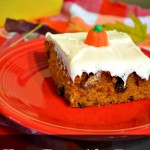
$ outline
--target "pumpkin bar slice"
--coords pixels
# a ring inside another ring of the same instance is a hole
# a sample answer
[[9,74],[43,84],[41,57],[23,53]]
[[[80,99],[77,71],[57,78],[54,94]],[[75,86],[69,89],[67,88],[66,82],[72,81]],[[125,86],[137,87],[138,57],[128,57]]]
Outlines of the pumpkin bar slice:
[[57,88],[59,94],[63,96],[69,103],[71,107],[76,107],[97,106],[115,104],[132,101],[140,100],[150,98],[150,59],[143,53],[139,47],[135,45],[131,39],[127,34],[122,32],[118,32],[114,30],[105,32],[102,28],[98,26],[88,32],[69,33],[59,34],[55,34],[47,33],[45,43],[45,50],[48,56],[49,70],[52,78]]

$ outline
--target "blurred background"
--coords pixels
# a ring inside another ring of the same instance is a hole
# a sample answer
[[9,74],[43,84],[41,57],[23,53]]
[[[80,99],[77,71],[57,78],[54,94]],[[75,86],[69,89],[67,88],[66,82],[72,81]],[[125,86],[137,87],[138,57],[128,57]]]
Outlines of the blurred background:
[[150,1],[148,0],[112,0],[115,1],[120,1],[130,4],[135,4],[140,6],[144,8],[150,8]]
[[60,12],[61,7],[63,2],[63,0],[28,0],[21,0],[23,1],[17,0],[0,0],[0,8],[1,12],[0,17],[0,27],[3,26],[6,18],[23,19],[32,19],[41,17],[46,16],[51,16],[58,15]]
[[[59,14],[62,6],[63,2],[68,0],[42,0],[44,1],[36,0],[21,0],[23,1],[17,0],[12,0],[14,1],[6,0],[0,0],[0,8],[1,12],[0,23],[0,27],[3,26],[6,18],[9,17],[17,19],[23,18],[24,19],[32,19],[44,16],[54,16]],[[109,1],[120,2],[124,2],[129,4],[138,5],[142,7],[143,8],[150,8],[150,4],[149,0],[111,0]],[[89,2],[89,0],[85,0],[85,3]],[[83,1],[81,0],[80,2],[84,3],[83,2]],[[96,0],[95,3],[97,2]],[[77,1],[79,2],[79,0]]]

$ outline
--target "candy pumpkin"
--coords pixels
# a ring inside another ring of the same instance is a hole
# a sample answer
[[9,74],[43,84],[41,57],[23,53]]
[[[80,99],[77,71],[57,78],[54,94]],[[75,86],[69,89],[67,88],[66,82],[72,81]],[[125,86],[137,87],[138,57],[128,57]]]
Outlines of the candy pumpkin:
[[94,29],[92,29],[89,31],[85,40],[85,43],[92,46],[98,47],[103,46],[107,46],[108,44],[108,40],[106,32],[104,31],[101,25],[95,25]]

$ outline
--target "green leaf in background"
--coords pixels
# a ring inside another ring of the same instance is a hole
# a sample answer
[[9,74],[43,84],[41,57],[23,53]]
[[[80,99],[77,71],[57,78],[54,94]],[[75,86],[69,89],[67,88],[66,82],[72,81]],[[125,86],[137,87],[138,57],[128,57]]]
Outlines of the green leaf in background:
[[109,23],[108,23],[103,26],[105,30],[111,30],[116,29],[117,31],[126,32],[132,39],[135,43],[139,43],[145,40],[146,40],[147,36],[147,28],[146,24],[144,24],[131,12],[130,11],[130,16],[134,24],[134,26],[132,27],[125,24],[121,22],[117,21],[116,22],[115,24]]

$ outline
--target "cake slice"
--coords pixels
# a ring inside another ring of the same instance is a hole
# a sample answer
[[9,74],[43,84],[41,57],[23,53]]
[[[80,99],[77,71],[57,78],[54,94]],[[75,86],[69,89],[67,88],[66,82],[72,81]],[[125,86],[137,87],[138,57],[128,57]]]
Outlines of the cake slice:
[[49,69],[52,78],[55,84],[60,95],[62,95],[69,103],[71,107],[76,107],[97,106],[106,105],[139,100],[143,99],[150,98],[150,59],[141,51],[139,47],[135,45],[131,39],[126,33],[118,32],[114,30],[112,31],[107,31],[108,45],[104,46],[97,47],[84,43],[87,36],[87,32],[56,34],[46,33],[45,48],[48,57]]

